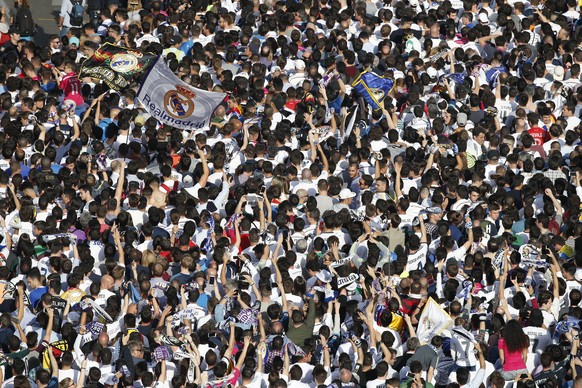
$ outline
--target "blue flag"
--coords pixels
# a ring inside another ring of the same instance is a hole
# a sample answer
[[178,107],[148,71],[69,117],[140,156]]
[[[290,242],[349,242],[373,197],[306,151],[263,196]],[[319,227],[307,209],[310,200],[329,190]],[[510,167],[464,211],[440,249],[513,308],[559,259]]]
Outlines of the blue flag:
[[497,85],[497,81],[499,77],[500,74],[508,71],[503,66],[500,66],[492,68],[486,72],[486,79],[489,84],[490,88],[495,88]]
[[394,85],[394,80],[382,77],[370,71],[365,71],[351,84],[359,94],[372,106],[374,110],[380,109],[382,103],[384,99],[392,89]]
[[439,92],[446,91],[446,88],[443,80],[448,79],[449,83],[453,82],[459,85],[463,83],[466,76],[464,73],[453,73],[451,74],[447,74],[440,77],[438,81],[433,88],[431,92]]
[[213,243],[211,234],[214,232],[215,224],[215,223],[213,218],[211,214],[210,217],[207,222],[208,222],[209,228],[207,232],[207,237],[204,241],[203,244],[202,249],[205,250],[206,254],[209,255],[213,248]]

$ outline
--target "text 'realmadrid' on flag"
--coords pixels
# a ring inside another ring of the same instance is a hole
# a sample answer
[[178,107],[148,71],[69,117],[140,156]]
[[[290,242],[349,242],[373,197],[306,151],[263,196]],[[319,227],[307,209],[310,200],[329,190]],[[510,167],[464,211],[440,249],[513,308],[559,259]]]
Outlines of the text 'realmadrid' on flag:
[[163,123],[181,129],[199,129],[207,125],[214,110],[225,98],[227,94],[206,91],[190,86],[178,78],[165,63],[161,56],[155,63],[143,81],[137,96],[145,108],[154,118]]

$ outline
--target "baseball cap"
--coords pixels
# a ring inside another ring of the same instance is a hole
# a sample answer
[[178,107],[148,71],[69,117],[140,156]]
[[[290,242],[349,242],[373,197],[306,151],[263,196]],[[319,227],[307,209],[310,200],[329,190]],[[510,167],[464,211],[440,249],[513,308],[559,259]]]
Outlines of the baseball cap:
[[325,283],[327,283],[331,282],[331,273],[327,270],[323,269],[325,270],[321,270],[316,276],[319,280]]
[[281,70],[282,69],[278,66],[272,66],[270,72],[272,74],[278,71],[280,72]]
[[340,191],[339,198],[343,200],[344,199],[354,198],[357,195],[354,193],[349,189],[345,188]]
[[479,22],[481,22],[483,24],[489,24],[489,19],[488,15],[484,13],[480,13],[478,17]]
[[76,37],[71,37],[69,40],[69,45],[77,45],[75,46],[79,47],[80,43],[79,39]]
[[419,3],[418,4],[418,0],[409,0],[409,5],[412,7],[417,7]]
[[68,99],[64,101],[61,108],[67,111],[74,110],[76,109],[76,103],[72,100]]
[[489,150],[487,153],[487,158],[490,160],[498,160],[499,158],[499,152],[495,150]]
[[185,175],[182,180],[182,182],[184,186],[184,188],[189,188],[193,186],[193,179],[191,175]]
[[141,115],[138,115],[134,120],[134,124],[137,126],[142,127],[145,123],[145,117]]
[[300,59],[299,59],[294,62],[295,68],[297,70],[304,70],[306,66],[304,61]]
[[468,118],[466,114],[464,113],[459,113],[457,116],[457,124],[460,126],[465,126],[467,123]]
[[554,80],[559,81],[563,81],[564,79],[565,71],[563,67],[561,66],[556,66],[554,69]]
[[438,74],[436,69],[432,67],[429,67],[426,72],[431,79],[436,78]]

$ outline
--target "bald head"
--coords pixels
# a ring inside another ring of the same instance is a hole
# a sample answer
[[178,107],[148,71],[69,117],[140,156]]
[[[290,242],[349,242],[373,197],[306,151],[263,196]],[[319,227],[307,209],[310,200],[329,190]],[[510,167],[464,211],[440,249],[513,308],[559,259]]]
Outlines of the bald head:
[[283,330],[283,327],[281,323],[279,322],[274,322],[271,327],[271,330],[272,334],[282,334]]
[[137,309],[137,305],[134,303],[133,303],[128,306],[127,314],[128,313],[132,314],[137,315],[138,311]]
[[220,117],[224,116],[226,112],[224,106],[220,105],[216,108],[215,115],[215,116]]
[[340,372],[340,379],[342,382],[343,383],[349,383],[351,380],[352,376],[352,372],[345,368],[342,368]]
[[307,180],[311,180],[312,176],[310,169],[304,169],[302,172],[302,179]]
[[240,132],[240,131],[242,128],[242,122],[239,120],[235,118],[231,118],[230,122],[232,123],[234,128],[235,132]]
[[109,337],[107,333],[106,332],[102,332],[99,336],[98,339],[98,343],[105,348],[108,347],[109,341]]
[[112,276],[108,275],[104,275],[101,279],[101,289],[104,290],[108,290],[113,287],[114,283],[114,280]]
[[299,201],[303,203],[308,196],[308,192],[304,189],[299,189],[296,193],[296,194],[299,198]]

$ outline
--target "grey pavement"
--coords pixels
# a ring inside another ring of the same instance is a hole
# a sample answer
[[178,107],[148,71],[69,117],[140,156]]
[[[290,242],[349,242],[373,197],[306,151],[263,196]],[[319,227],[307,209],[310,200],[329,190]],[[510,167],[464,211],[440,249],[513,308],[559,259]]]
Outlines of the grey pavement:
[[48,45],[48,37],[52,34],[57,34],[59,31],[57,27],[58,16],[62,0],[30,0],[31,10],[34,21],[38,25],[37,30],[37,34],[34,39],[36,44],[42,47]]

